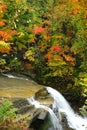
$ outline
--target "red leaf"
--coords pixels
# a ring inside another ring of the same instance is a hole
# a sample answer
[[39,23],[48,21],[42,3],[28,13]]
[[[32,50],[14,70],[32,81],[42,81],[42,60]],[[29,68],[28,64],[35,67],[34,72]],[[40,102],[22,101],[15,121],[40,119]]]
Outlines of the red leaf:
[[55,52],[60,52],[60,47],[58,46],[54,46],[53,49]]
[[40,27],[39,27],[34,30],[34,34],[42,33],[44,30],[44,28]]

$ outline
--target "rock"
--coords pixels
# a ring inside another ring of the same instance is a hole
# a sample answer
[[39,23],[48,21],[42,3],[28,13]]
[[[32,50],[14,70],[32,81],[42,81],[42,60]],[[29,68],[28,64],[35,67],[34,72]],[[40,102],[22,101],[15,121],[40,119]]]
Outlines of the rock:
[[[18,109],[17,110],[17,112],[16,113],[21,115],[21,116],[17,118],[14,122],[19,122],[17,121],[23,120],[27,118],[29,121],[28,120],[29,130],[31,129],[36,130],[41,130],[43,126],[44,128],[44,125],[47,130],[48,128],[50,123],[50,119],[46,119],[48,118],[48,111],[45,110],[41,108],[39,110],[39,108],[37,109],[33,106],[35,105],[30,104],[26,98],[13,98],[9,97],[11,98],[4,98],[7,99],[13,102],[13,106]],[[46,89],[47,88],[41,88],[37,93],[36,91],[34,98],[35,96],[35,100],[36,98],[38,102],[39,101],[41,105],[44,105],[51,108],[54,101],[55,100],[51,97],[50,96]],[[2,103],[2,99],[5,97],[1,98],[3,97],[0,98],[0,103]],[[48,124],[47,122],[48,120]]]
[[49,94],[46,88],[44,87],[43,89],[42,87],[39,91],[35,93],[35,99],[39,100],[37,99],[43,99],[48,98],[46,97],[50,95]]
[[44,120],[46,117],[48,112],[45,110],[41,108],[37,109],[36,109],[35,113],[34,111],[32,122],[33,122],[33,120],[37,119]]
[[36,110],[33,115],[33,118],[30,124],[30,128],[33,128],[35,130],[41,130],[42,129],[47,130],[48,129],[51,122],[50,123],[50,119],[48,119],[49,116],[47,115],[49,115],[47,111],[41,108],[40,108]]
[[29,101],[28,103],[27,99],[23,98],[18,98],[20,99],[14,99],[13,101],[14,107],[20,108],[24,106],[29,105]]
[[26,76],[30,78],[30,79],[34,79],[35,80],[36,75],[34,71],[31,69],[26,69],[22,71],[21,74]]
[[49,94],[46,88],[44,88],[46,87],[42,88],[37,92],[36,92],[34,97],[35,99],[35,100],[39,101],[41,105],[43,105],[47,106],[51,108],[54,101],[54,100]]
[[[40,130],[44,127],[45,127],[44,130],[46,129],[46,130],[50,127],[49,126],[51,123],[50,119],[48,119],[49,115],[48,117],[49,113],[49,112],[42,108],[38,108],[38,110],[37,108],[33,114],[32,119],[30,124],[30,128],[32,128],[36,130]],[[54,101],[55,100],[51,97],[50,96],[47,90],[45,89],[47,88],[41,88],[37,93],[36,91],[34,98],[41,103],[40,104],[40,105],[44,105],[51,108]]]
[[47,111],[43,110],[42,113],[41,111],[38,117],[38,119],[43,120],[44,120],[47,114]]
[[61,113],[62,118],[61,123],[62,121],[62,126],[64,130],[76,130],[74,129],[69,127],[66,117],[64,113]]

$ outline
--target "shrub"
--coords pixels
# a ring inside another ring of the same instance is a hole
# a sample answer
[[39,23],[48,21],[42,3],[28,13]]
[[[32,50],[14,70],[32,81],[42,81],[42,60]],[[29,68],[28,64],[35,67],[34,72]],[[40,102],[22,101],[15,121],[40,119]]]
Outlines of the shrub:
[[27,120],[21,120],[23,119],[18,120],[19,115],[17,114],[16,113],[17,109],[13,107],[13,103],[11,101],[7,100],[3,100],[2,104],[0,106],[0,130],[27,130],[28,126],[27,124]]

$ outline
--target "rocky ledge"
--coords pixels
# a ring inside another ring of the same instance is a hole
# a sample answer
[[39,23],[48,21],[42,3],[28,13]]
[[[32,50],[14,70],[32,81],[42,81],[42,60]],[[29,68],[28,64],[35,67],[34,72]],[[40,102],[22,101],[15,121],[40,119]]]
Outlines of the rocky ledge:
[[[16,120],[14,121],[16,122],[20,120],[22,120],[26,118],[28,119],[29,130],[33,129],[34,130],[34,129],[37,130],[38,123],[40,127],[41,124],[42,125],[46,118],[47,118],[48,112],[42,108],[35,108],[35,106],[31,103],[29,103],[28,99],[24,98],[19,98],[15,97],[17,98],[11,98],[7,97],[3,98],[5,97],[2,98],[1,96],[0,100],[0,104],[1,104],[3,99],[7,99],[13,102],[13,105],[16,109],[17,107],[17,114],[21,114],[22,116]],[[35,93],[35,95],[33,95],[36,101],[37,99],[38,103],[39,101],[41,105],[46,105],[44,106],[51,107],[53,103],[53,101],[54,101],[52,97],[51,98],[46,89],[47,88],[41,88],[40,90]]]
[[[38,107],[33,104],[32,105],[32,101],[31,104],[28,99],[24,98],[9,98],[7,97],[5,98],[13,102],[14,107],[17,108],[17,114],[21,114],[23,116],[20,116],[17,120],[16,118],[15,122],[26,119],[27,118],[28,120],[29,130],[53,130],[52,122],[51,121],[49,116],[49,112],[42,107]],[[44,88],[42,88],[39,90],[33,95],[35,100],[40,103],[40,105],[46,106],[48,109],[53,107],[52,106],[52,105],[54,101],[55,100],[51,97],[46,89],[47,88],[42,87]],[[64,130],[74,130],[70,128],[69,129],[66,118],[63,114],[62,116],[62,125],[64,128]],[[2,99],[4,98],[0,98],[0,103],[2,103]]]

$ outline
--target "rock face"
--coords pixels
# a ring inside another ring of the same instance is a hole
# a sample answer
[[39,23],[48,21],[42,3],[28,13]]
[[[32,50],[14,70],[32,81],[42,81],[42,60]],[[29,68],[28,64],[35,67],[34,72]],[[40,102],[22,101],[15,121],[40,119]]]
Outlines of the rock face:
[[39,91],[35,93],[35,99],[43,99],[47,98],[49,93],[48,92],[45,87],[39,90]]
[[[37,108],[33,114],[33,117],[30,124],[30,128],[33,128],[35,130],[53,130],[54,129],[52,125],[51,120],[50,120],[48,111],[45,110],[41,108],[38,109]],[[55,100],[51,97],[50,96],[47,90],[45,89],[47,88],[43,88],[41,89],[37,92],[35,94],[34,98],[41,103],[41,104],[51,108],[54,101]],[[65,113],[61,113],[62,119],[61,120],[63,129],[66,130],[75,130],[71,128],[69,128],[67,120],[65,115],[63,114]]]
[[45,119],[48,112],[45,110],[41,108],[40,108],[36,109],[36,110],[33,115],[33,120],[37,119],[42,120],[44,120]]
[[33,117],[30,124],[30,128],[32,128],[36,130],[42,129],[41,128],[41,127],[44,123],[47,117],[48,112],[45,110],[41,108],[37,109],[36,109],[35,113],[34,111]]
[[17,99],[13,101],[13,103],[14,107],[18,108],[18,109],[17,113],[20,114],[25,114],[29,112],[30,114],[30,110],[35,108],[34,107],[34,106],[30,104],[29,103],[27,100],[28,99]]
[[13,98],[28,98],[33,96],[36,92],[40,90],[43,86],[38,84],[32,80],[29,79],[25,76],[16,75],[8,74],[3,74],[5,75],[0,75],[0,97]]
[[[21,114],[22,115],[19,119],[15,120],[17,121],[21,120],[27,117],[29,120],[28,122],[29,126],[29,130],[41,130],[43,126],[43,124],[46,128],[47,130],[49,125],[47,124],[48,112],[42,108],[40,108],[36,109],[34,105],[31,104],[33,103],[29,103],[29,101],[25,98],[7,98],[7,97],[5,98],[13,102],[14,107],[18,109],[17,112],[17,114]],[[38,101],[39,101],[41,105],[44,105],[50,107],[52,106],[53,102],[54,101],[52,97],[51,98],[46,89],[47,88],[41,88],[40,90],[35,93],[34,98]],[[0,100],[0,103],[2,103],[2,97]]]
[[69,127],[66,117],[64,113],[61,113],[62,118],[61,123],[62,121],[62,126],[64,130],[74,130],[76,129],[69,128]]
[[[8,98],[9,100],[13,102],[14,107],[18,109],[17,112],[17,114],[21,114],[22,115],[18,120],[17,118],[16,122],[23,119],[28,118],[28,120],[29,130],[53,130],[53,127],[51,121],[49,117],[49,112],[46,110],[42,108],[35,108],[35,106],[30,103],[29,102],[26,98]],[[54,100],[49,94],[46,89],[47,88],[41,88],[40,90],[35,93],[34,98],[35,100],[40,102],[41,105],[44,105],[50,108],[51,108],[54,101]],[[72,130],[74,129],[69,128],[67,121],[67,120],[64,114],[62,114],[62,125],[64,129],[65,130]],[[2,101],[2,97],[0,100],[0,104]]]
[[47,106],[51,108],[52,104],[53,104],[54,100],[49,94],[45,87],[43,88],[42,88],[37,92],[35,94],[35,99],[41,103],[43,105]]
[[[51,124],[50,119],[48,119],[49,115],[48,111],[46,111],[46,110],[42,108],[37,108],[39,109],[35,109],[35,111],[34,111],[32,119],[30,123],[30,128],[33,128],[35,130],[41,130],[42,129],[47,130],[48,129],[50,124]],[[44,105],[51,108],[54,100],[53,100],[52,96],[51,98],[49,94],[46,89],[47,88],[43,88],[41,89],[37,92],[35,94],[34,98],[38,101],[39,101],[41,105]]]
[[[26,77],[22,77],[18,75],[16,76],[15,74],[14,76],[12,75],[6,74],[11,77],[9,79],[6,75],[0,75],[0,104],[2,103],[2,99],[4,98],[9,100],[13,102],[14,107],[17,108],[17,114],[23,115],[17,118],[19,119],[15,120],[15,122],[16,122],[26,118],[28,119],[29,130],[53,130],[53,127],[49,117],[49,113],[48,111],[43,109],[44,108],[37,108],[37,110],[33,104],[32,106],[32,101],[30,104],[27,98],[34,96],[34,99],[40,103],[40,105],[43,105],[49,107],[49,108],[47,109],[52,108],[52,103],[53,105],[54,100],[50,95],[45,87],[41,85],[39,85],[31,80],[27,80]],[[62,116],[62,123],[64,130],[72,130],[68,128],[66,117]],[[11,78],[12,77],[14,78]],[[55,113],[56,115],[56,112]]]

